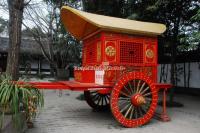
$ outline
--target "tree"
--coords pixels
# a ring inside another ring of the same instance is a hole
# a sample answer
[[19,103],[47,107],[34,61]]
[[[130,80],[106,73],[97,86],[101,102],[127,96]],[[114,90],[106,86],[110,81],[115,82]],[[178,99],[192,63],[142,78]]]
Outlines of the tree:
[[[64,27],[61,22],[60,17],[60,10],[62,5],[64,5],[64,1],[56,1],[54,2],[50,1],[46,1],[42,3],[42,6],[35,4],[32,5],[30,4],[25,12],[25,18],[35,25],[34,26],[33,28],[28,25],[24,22],[23,24],[26,28],[25,32],[32,36],[35,40],[40,46],[43,54],[44,56],[50,64],[51,68],[62,69],[66,67],[70,62],[76,63],[80,63],[80,43],[67,32],[65,31]],[[52,69],[52,73],[53,75],[53,71]],[[47,45],[48,47],[44,46]],[[48,13],[43,13],[46,12]]]
[[133,14],[133,12],[132,8],[131,8],[134,1],[130,0],[115,0],[117,1],[111,0],[113,1],[109,0],[107,1],[97,0],[82,0],[83,2],[83,10],[89,12],[99,14],[111,16],[117,17],[124,18],[128,17],[132,12]]
[[21,40],[21,32],[23,16],[24,7],[30,2],[30,0],[26,2],[25,0],[7,0],[9,13],[9,24],[8,28],[9,32],[9,49],[8,54],[7,65],[6,72],[11,76],[13,80],[17,80],[18,79],[18,75],[19,59],[19,55]]
[[[158,0],[156,3],[151,6],[148,6],[147,9],[150,13],[147,13],[147,15],[143,15],[148,19],[149,18],[148,15],[151,16],[155,16],[155,20],[156,18],[158,22],[165,23],[167,26],[167,32],[165,33],[166,39],[171,40],[170,46],[171,52],[171,82],[175,87],[177,82],[176,79],[176,72],[177,74],[176,67],[176,59],[178,52],[177,46],[181,45],[180,41],[178,37],[180,34],[182,29],[180,28],[185,27],[188,25],[191,25],[195,22],[190,21],[191,17],[195,14],[198,8],[198,5],[194,3],[198,1],[196,0],[192,0],[194,1],[188,0],[183,0],[177,1],[175,0],[165,1]],[[174,89],[171,89],[170,92],[170,103],[173,103],[174,93]]]
[[[118,17],[128,17],[129,19],[133,19],[152,22],[157,22],[165,24],[167,26],[167,30],[162,38],[163,42],[168,42],[161,45],[165,48],[169,49],[164,51],[170,52],[171,58],[171,83],[176,86],[176,59],[178,52],[177,46],[184,45],[180,40],[180,36],[181,33],[187,33],[189,32],[182,29],[187,29],[188,26],[197,26],[199,21],[191,21],[192,16],[195,16],[192,18],[199,18],[199,14],[196,12],[199,8],[199,4],[198,0],[134,0],[136,1],[128,0],[107,1],[103,3],[99,0],[87,1],[89,0],[83,0],[85,5],[84,6],[86,11],[102,14],[107,15]],[[195,32],[190,32],[194,34],[189,34],[191,38],[187,38],[187,41],[192,40],[199,41],[199,25],[198,28]],[[171,89],[170,98],[171,103],[174,97],[174,89]],[[165,54],[164,52],[161,54]]]
[[2,33],[5,29],[7,25],[7,21],[0,17],[0,33]]
[[199,42],[200,34],[200,8],[195,15],[191,17],[190,21],[194,23],[192,25],[188,25],[183,28],[183,31],[181,35],[179,36],[181,43],[186,44],[184,45],[179,47],[180,50],[183,51],[199,50],[200,46],[200,40]]
[[197,13],[198,14],[196,14],[191,18],[196,21],[197,21],[198,27],[197,25],[196,29],[194,33],[192,33],[193,41],[194,42],[196,42],[198,46],[197,45],[199,52],[200,50],[200,40],[199,42],[200,34],[200,8]]

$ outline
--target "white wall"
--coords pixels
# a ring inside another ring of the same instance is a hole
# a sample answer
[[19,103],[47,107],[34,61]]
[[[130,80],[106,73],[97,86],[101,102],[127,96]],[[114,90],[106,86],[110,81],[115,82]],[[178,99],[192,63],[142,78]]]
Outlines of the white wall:
[[[199,88],[200,90],[200,63],[198,62],[191,62],[190,65],[190,83],[189,87],[194,88]],[[177,83],[177,86],[184,87],[184,74],[183,69],[179,71],[178,72],[177,76],[179,80]],[[167,77],[167,82],[170,83],[170,77],[171,77],[170,73],[171,69],[170,64],[166,64],[165,69],[165,74],[169,75]],[[187,82],[188,72],[188,63],[185,63],[186,79]],[[161,63],[158,68],[158,83],[160,80],[161,65]],[[182,68],[183,68],[184,64],[182,63],[177,63],[177,69]]]

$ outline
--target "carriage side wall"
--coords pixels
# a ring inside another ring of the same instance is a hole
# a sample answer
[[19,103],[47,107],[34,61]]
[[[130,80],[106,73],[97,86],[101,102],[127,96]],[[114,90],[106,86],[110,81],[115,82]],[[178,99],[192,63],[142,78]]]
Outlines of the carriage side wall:
[[104,83],[114,83],[125,73],[132,71],[139,71],[144,73],[148,76],[155,82],[157,81],[157,56],[158,58],[157,51],[157,37],[150,37],[134,35],[121,34],[117,33],[107,32],[99,32],[91,37],[84,40],[83,43],[83,56],[82,60],[83,68],[87,68],[84,70],[75,70],[75,80],[80,82],[91,83],[95,82],[95,71],[96,66],[108,66],[104,73],[103,77]]

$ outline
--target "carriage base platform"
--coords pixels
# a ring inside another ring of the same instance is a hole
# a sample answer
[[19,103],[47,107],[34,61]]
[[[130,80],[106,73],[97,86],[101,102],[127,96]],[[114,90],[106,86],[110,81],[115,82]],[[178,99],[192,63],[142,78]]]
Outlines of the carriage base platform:
[[[94,83],[81,83],[76,81],[70,80],[72,81],[64,81],[46,82],[27,82],[31,85],[36,88],[41,89],[45,89],[62,90],[80,91],[85,91],[96,90],[100,92],[101,93],[110,93],[113,87],[113,84],[107,84],[101,85]],[[172,86],[171,84],[163,83],[154,83],[158,91],[162,91],[163,95],[162,102],[162,112],[160,113],[156,112],[154,116],[154,118],[156,118],[164,122],[170,121],[170,118],[167,113],[166,106],[166,98],[168,89],[172,88]],[[23,85],[23,82],[22,83]]]

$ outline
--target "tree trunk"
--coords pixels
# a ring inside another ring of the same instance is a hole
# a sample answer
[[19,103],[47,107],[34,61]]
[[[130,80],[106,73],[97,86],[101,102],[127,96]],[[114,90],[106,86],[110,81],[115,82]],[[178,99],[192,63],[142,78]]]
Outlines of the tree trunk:
[[184,72],[184,88],[186,88],[186,65],[185,60],[183,65],[185,66],[183,66]]
[[164,82],[165,84],[168,80],[168,69],[169,71],[168,67],[169,68],[167,63],[166,67],[166,71],[164,71]]
[[[171,77],[170,81],[171,79],[171,84],[174,86],[176,85],[176,78],[175,80],[176,74],[176,67],[175,69],[176,65],[176,55],[177,41],[176,39],[177,35],[174,35],[174,41],[173,42],[175,43],[172,43],[172,48],[171,52],[172,50],[171,65]],[[174,87],[172,89],[171,87],[170,92],[169,99],[170,103],[173,103],[174,101],[174,90],[175,88]]]
[[19,56],[21,40],[21,31],[23,15],[24,4],[24,0],[7,0],[9,9],[9,47],[8,54],[7,65],[6,72],[11,76],[13,80],[17,80],[18,79],[19,61]]
[[159,81],[161,84],[163,77],[164,64],[159,65],[161,66],[160,71],[160,77]]
[[187,83],[187,88],[191,87],[190,86],[190,82],[191,72],[190,68],[191,70],[190,63],[189,61],[188,63],[188,70]]
[[[176,21],[175,19],[173,33],[173,37],[171,38],[173,38],[171,46],[171,83],[172,85],[176,85],[176,78],[175,80],[176,76],[175,78],[176,74],[176,64],[177,48],[178,41],[177,38],[179,33],[180,17],[178,17]],[[169,100],[172,104],[174,101],[174,90],[175,88],[174,87],[170,89],[170,96]]]
[[[171,84],[174,85],[175,85],[175,65],[174,60],[171,64]],[[170,95],[169,100],[171,104],[174,100],[174,87],[170,89],[170,94],[169,97]]]
[[55,65],[50,64],[50,73],[53,78],[55,75]]

